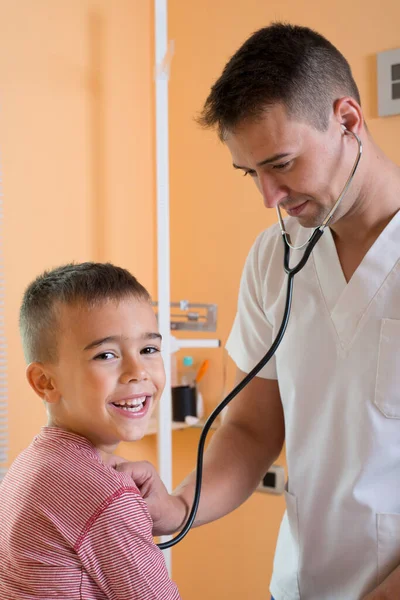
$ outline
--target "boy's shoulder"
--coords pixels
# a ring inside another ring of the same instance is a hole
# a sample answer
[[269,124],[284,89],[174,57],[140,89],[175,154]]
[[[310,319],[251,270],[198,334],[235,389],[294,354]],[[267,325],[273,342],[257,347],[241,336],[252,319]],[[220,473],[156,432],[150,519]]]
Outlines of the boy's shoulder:
[[134,483],[128,476],[104,464],[94,447],[86,440],[69,435],[39,436],[14,461],[0,485],[0,555],[3,548],[8,552],[11,547],[22,556],[26,551],[30,552],[33,546],[38,555],[54,557],[54,553],[66,555],[79,544],[98,519],[105,514],[109,520],[117,516],[117,520],[128,519],[134,513],[143,518],[147,528],[151,533],[151,520],[146,505]]
[[34,453],[39,460],[39,468],[45,473],[51,474],[53,482],[59,484],[65,488],[80,488],[83,481],[86,495],[89,491],[105,498],[122,487],[130,488],[135,492],[139,493],[133,481],[124,474],[105,464],[101,459],[100,455],[89,440],[79,435],[65,431],[53,431],[44,429],[33,441],[31,445]]
[[13,463],[0,486],[0,520],[7,519],[10,525],[31,531],[39,531],[44,527],[48,535],[50,530],[55,528],[73,545],[83,529],[107,506],[124,494],[130,496],[129,503],[140,505],[140,510],[145,511],[144,502],[133,481],[125,474],[119,472],[103,463],[98,453],[88,440],[67,432],[51,435],[43,431],[34,439],[28,448],[23,451]]
[[47,514],[54,512],[55,517],[59,512],[71,514],[76,512],[78,506],[82,519],[95,512],[103,503],[124,491],[141,500],[140,492],[130,477],[103,463],[97,451],[88,440],[75,434],[53,428],[43,428],[41,432],[17,458],[11,466],[1,486],[4,497],[19,499],[19,504],[24,503],[25,507],[34,505],[38,511],[44,506]]

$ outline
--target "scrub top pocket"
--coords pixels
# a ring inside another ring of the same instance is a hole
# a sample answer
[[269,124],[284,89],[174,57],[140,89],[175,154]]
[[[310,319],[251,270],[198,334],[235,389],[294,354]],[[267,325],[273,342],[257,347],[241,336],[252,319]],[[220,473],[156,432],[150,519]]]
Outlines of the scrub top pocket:
[[375,404],[380,411],[385,417],[395,419],[400,419],[400,352],[398,351],[400,344],[400,320],[383,319],[381,325],[378,359],[376,384],[375,395]]

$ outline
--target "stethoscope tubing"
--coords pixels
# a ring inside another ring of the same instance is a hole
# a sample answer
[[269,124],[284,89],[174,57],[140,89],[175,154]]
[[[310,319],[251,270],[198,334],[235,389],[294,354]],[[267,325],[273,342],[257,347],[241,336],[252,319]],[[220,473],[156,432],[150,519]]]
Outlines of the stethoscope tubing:
[[285,306],[284,312],[280,328],[270,348],[263,358],[257,364],[214,410],[208,418],[201,433],[198,446],[196,473],[196,480],[193,504],[186,522],[183,528],[175,537],[168,541],[157,544],[160,549],[164,550],[172,547],[181,541],[186,535],[193,525],[198,510],[200,499],[202,482],[204,449],[207,435],[213,423],[225,407],[229,404],[272,358],[276,352],[285,334],[289,320],[293,294],[293,283],[294,275],[300,271],[305,265],[315,245],[324,232],[318,228],[314,233],[304,253],[302,258],[294,268],[289,269],[290,248],[286,240],[285,236],[282,236],[284,247],[284,260],[285,270],[287,274],[287,286]]

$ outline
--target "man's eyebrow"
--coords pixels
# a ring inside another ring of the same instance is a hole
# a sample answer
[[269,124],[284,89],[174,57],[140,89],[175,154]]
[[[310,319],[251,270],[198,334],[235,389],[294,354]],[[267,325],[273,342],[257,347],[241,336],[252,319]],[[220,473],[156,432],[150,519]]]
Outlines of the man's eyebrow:
[[[258,163],[257,162],[257,166],[264,166],[264,165],[272,163],[287,157],[290,156],[290,153],[279,153],[263,160]],[[247,167],[243,166],[235,165],[237,164],[233,163],[233,167],[236,169],[245,170],[252,170]]]
[[[86,351],[100,346],[107,343],[114,342],[119,342],[123,339],[128,339],[117,335],[115,336],[109,336],[95,340],[91,342],[86,346],[85,345],[84,351]],[[156,339],[160,341],[162,340],[161,334],[157,332],[145,332],[141,337],[146,340],[152,339]]]

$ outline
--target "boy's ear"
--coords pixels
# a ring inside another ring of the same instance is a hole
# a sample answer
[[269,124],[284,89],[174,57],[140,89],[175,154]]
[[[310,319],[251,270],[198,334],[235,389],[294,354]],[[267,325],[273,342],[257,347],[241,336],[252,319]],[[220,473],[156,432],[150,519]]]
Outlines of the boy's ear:
[[48,368],[42,363],[34,362],[28,365],[26,372],[27,379],[30,385],[37,395],[38,395],[46,402],[51,403],[55,403],[60,399],[60,394],[57,389],[54,378]]

